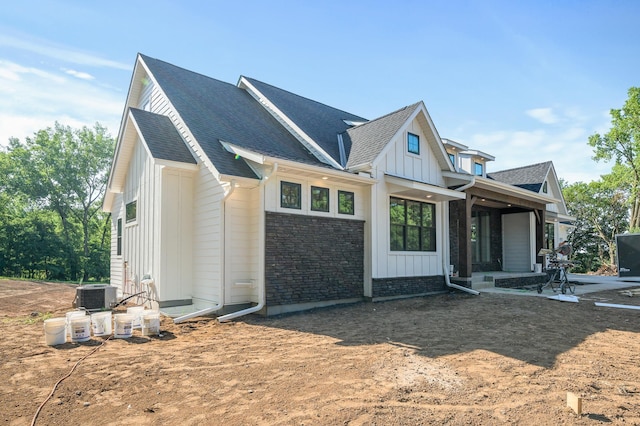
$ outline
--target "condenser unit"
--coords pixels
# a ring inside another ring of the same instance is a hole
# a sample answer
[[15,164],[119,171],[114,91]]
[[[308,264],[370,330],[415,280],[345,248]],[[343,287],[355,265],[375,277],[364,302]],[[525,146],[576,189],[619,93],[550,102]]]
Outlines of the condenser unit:
[[79,308],[83,308],[90,311],[97,310],[111,309],[117,301],[117,287],[105,284],[96,284],[94,285],[85,285],[77,287],[76,292],[76,297],[74,303],[74,307]]

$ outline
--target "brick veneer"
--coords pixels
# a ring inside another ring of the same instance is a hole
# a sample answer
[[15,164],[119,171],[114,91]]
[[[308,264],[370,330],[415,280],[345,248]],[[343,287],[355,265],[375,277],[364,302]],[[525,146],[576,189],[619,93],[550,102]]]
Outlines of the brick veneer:
[[444,276],[424,276],[420,277],[400,277],[376,279],[372,279],[372,297],[374,298],[413,295],[432,293],[446,290],[446,285],[444,280]]
[[364,222],[356,220],[266,212],[265,274],[267,306],[275,306],[349,299],[363,297],[364,265]]

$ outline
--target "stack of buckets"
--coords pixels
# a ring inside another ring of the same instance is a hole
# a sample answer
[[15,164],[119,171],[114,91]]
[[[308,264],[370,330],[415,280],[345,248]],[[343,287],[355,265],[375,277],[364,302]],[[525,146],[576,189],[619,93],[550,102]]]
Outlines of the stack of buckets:
[[87,342],[92,336],[110,336],[113,332],[113,337],[125,339],[132,337],[134,328],[140,329],[143,336],[149,336],[158,335],[160,331],[160,313],[155,310],[147,310],[142,306],[128,308],[126,313],[114,314],[112,323],[112,311],[99,312],[88,315],[86,311],[80,310],[67,312],[66,317],[48,319],[44,321],[45,344],[52,346],[63,344],[68,340],[72,342]]

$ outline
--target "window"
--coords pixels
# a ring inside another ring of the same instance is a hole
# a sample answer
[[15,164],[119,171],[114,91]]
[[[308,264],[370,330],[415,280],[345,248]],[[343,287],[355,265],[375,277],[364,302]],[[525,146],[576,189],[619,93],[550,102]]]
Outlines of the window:
[[390,249],[393,251],[436,251],[435,205],[428,203],[391,197],[390,200]]
[[286,208],[301,209],[301,184],[294,183],[282,181],[281,184],[281,207]]
[[122,219],[118,217],[117,224],[117,254],[118,256],[122,255]]
[[131,202],[126,204],[125,215],[126,219],[126,223],[130,223],[136,221],[137,215],[137,201],[133,201]]
[[482,163],[479,163],[475,162],[474,165],[475,169],[474,172],[476,176],[483,176],[484,174],[484,168]]
[[546,194],[548,191],[548,185],[546,180],[543,184],[542,191],[542,192]]
[[555,237],[554,233],[555,228],[554,223],[545,223],[545,239],[544,248],[551,249],[552,251],[555,247]]
[[486,211],[473,211],[471,221],[471,239],[472,259],[472,263],[485,263],[490,261],[490,256],[491,242],[490,238],[491,234],[490,221],[490,213]]
[[408,133],[408,152],[419,155],[420,151],[419,140],[419,136],[411,133]]
[[455,154],[449,153],[448,154],[449,158],[452,164],[455,166]]
[[329,189],[320,187],[311,186],[311,210],[314,211],[329,212]]
[[354,215],[354,193],[352,192],[342,191],[338,190],[338,213],[345,214]]

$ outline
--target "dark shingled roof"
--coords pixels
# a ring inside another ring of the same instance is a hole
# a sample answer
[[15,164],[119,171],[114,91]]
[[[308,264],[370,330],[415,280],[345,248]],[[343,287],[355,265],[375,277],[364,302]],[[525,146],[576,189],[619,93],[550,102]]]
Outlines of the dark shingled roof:
[[500,182],[509,184],[538,193],[539,193],[552,165],[552,161],[541,163],[490,173],[488,177]]
[[[328,154],[338,163],[340,163],[340,154],[337,135],[342,133],[351,127],[342,120],[365,123],[366,119],[303,97],[254,79],[245,77],[250,83],[309,136]],[[350,147],[348,141],[345,141],[345,152],[349,153]]]
[[352,167],[372,162],[380,153],[400,128],[416,110],[420,103],[418,102],[361,125],[348,129],[343,137],[344,140],[350,140],[351,146],[351,150],[348,156],[348,160],[347,167]]
[[195,164],[197,163],[181,136],[171,121],[169,117],[134,108],[129,109],[153,157],[159,159]]
[[244,90],[232,85],[173,65],[141,54],[140,55],[145,64],[217,170],[221,173],[236,176],[253,178],[257,177],[250,167],[242,160],[236,160],[234,155],[223,148],[220,141],[228,142],[264,155],[315,165],[324,165],[298,142],[275,118]]

